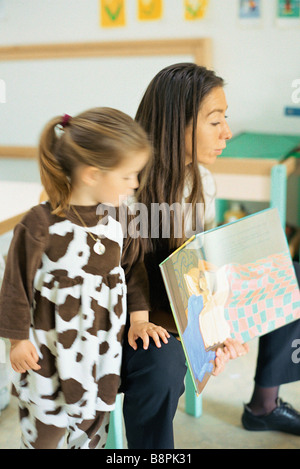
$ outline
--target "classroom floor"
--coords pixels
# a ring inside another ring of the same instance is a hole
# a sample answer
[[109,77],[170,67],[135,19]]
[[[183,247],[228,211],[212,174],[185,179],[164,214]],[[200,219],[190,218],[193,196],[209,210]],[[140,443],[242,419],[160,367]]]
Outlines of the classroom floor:
[[[248,355],[239,359],[230,362],[223,373],[217,377],[211,377],[203,393],[203,414],[199,419],[188,415],[184,411],[184,395],[181,399],[175,419],[175,443],[176,449],[300,449],[300,436],[295,436],[278,432],[248,432],[241,427],[241,416],[243,408],[243,403],[248,401],[252,392],[257,350],[257,340],[250,342],[250,351]],[[10,404],[0,415],[0,449],[19,449],[19,431],[17,405],[16,398],[12,398]],[[300,411],[300,382],[281,386],[280,396]]]

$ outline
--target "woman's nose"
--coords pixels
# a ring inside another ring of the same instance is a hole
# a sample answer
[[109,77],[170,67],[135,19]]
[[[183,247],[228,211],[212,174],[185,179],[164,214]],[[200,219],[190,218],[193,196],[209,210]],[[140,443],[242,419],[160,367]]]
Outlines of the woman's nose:
[[222,137],[226,140],[230,140],[232,138],[232,134],[231,130],[229,126],[226,121],[225,126],[223,130],[223,134]]

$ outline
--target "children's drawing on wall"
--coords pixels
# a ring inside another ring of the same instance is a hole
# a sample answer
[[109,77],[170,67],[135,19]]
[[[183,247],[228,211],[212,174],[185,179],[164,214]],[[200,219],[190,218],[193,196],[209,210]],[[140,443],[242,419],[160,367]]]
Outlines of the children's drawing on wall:
[[209,0],[184,0],[184,16],[185,20],[190,21],[191,21],[204,18],[207,12],[207,8],[209,3]]
[[278,27],[289,27],[293,26],[300,27],[300,0],[277,0],[277,14],[276,23]]
[[261,14],[261,7],[260,0],[240,0],[239,5],[239,17],[242,18],[259,18]]
[[278,16],[281,18],[299,18],[300,4],[299,0],[281,0],[279,1],[278,2]]
[[163,6],[163,0],[138,0],[137,4],[138,12],[137,11],[138,20],[143,21],[159,20],[162,16]]
[[261,25],[262,11],[261,0],[239,0],[238,13],[239,25],[249,27],[256,27]]
[[100,23],[101,27],[118,27],[126,25],[126,21],[125,10],[126,4],[125,0],[99,0],[100,4]]

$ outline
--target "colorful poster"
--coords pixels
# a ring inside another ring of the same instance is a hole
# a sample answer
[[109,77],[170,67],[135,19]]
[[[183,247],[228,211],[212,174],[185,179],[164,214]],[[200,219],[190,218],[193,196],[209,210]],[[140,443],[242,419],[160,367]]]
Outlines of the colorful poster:
[[280,28],[289,28],[293,27],[300,28],[300,0],[277,0],[276,24]]
[[141,21],[159,20],[162,16],[163,4],[163,0],[138,0],[138,5],[137,3],[138,11],[138,19]]
[[238,15],[238,26],[245,28],[256,28],[262,26],[262,4],[261,0],[239,0]]
[[259,18],[261,14],[261,4],[260,0],[240,0],[239,5],[239,18],[242,19],[246,19]]
[[191,21],[199,19],[203,19],[206,13],[209,0],[184,0],[185,20]]
[[278,0],[278,12],[277,14],[278,18],[299,18],[300,16],[300,1],[298,0]]
[[125,0],[100,0],[100,23],[102,27],[116,27],[125,26],[126,22],[125,13]]

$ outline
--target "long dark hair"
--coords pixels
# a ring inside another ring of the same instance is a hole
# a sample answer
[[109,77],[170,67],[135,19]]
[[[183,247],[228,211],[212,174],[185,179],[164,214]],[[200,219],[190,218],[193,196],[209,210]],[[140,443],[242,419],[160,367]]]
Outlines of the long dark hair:
[[[141,188],[137,194],[138,201],[145,204],[148,208],[149,220],[149,228],[151,221],[151,203],[165,203],[170,205],[182,202],[186,175],[185,150],[185,134],[186,128],[191,122],[193,126],[192,139],[192,161],[189,168],[191,180],[191,191],[188,201],[194,209],[197,202],[204,202],[201,178],[198,168],[196,149],[196,130],[198,113],[204,98],[210,93],[213,88],[225,86],[222,78],[216,76],[215,72],[193,63],[180,63],[163,68],[151,81],[140,103],[135,119],[146,130],[154,149],[154,156],[151,167],[147,169],[147,185]],[[170,239],[151,239],[150,236],[144,240],[147,251],[155,249],[155,246],[164,246],[171,250],[177,248],[184,239],[174,236],[175,225],[173,216],[170,221]]]

